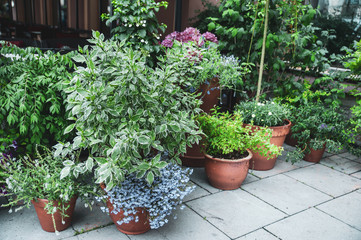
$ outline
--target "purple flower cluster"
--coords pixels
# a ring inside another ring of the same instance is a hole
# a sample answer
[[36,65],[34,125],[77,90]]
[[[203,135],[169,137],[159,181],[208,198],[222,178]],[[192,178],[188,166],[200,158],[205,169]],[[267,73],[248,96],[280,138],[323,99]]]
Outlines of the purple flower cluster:
[[191,41],[194,41],[198,46],[202,46],[208,41],[213,42],[218,44],[218,40],[216,36],[212,33],[208,32],[201,34],[199,30],[195,28],[189,27],[190,28],[186,28],[183,32],[173,32],[166,36],[164,40],[163,40],[161,44],[166,47],[171,48],[173,45],[174,40],[184,43]]
[[[149,213],[150,226],[152,229],[156,229],[168,222],[167,216],[169,216],[177,206],[181,205],[183,198],[194,190],[195,186],[189,184],[189,177],[192,172],[192,169],[183,169],[179,166],[174,164],[170,164],[160,170],[161,174],[160,176],[155,178],[153,183],[150,187],[144,178],[139,179],[134,176],[136,175],[130,175],[119,187],[115,187],[108,191],[104,198],[108,198],[114,207],[113,213],[116,214],[122,210],[124,211],[125,218],[118,221],[118,224],[128,223],[135,218],[130,214],[134,214],[137,212],[136,208],[145,208]],[[106,208],[101,209],[105,212],[110,210]]]

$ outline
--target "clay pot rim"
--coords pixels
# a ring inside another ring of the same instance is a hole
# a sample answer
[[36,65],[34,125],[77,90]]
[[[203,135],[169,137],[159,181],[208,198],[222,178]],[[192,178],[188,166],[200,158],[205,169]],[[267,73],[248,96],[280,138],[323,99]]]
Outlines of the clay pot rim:
[[[286,119],[283,119],[288,122],[288,124],[280,126],[276,126],[268,127],[266,128],[275,129],[286,129],[291,127],[292,123],[290,120]],[[246,125],[256,128],[265,127],[263,126],[253,125],[246,123],[243,124]]]
[[250,161],[253,156],[253,155],[249,149],[246,149],[248,153],[248,156],[244,158],[240,159],[234,159],[236,160],[228,159],[220,158],[216,158],[206,153],[204,153],[205,156],[210,159],[221,162],[225,162],[229,163],[231,162],[238,163],[246,161]]

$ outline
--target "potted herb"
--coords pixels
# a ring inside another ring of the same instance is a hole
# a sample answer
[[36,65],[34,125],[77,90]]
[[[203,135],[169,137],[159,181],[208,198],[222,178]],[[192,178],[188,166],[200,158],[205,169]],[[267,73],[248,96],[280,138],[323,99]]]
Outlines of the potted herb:
[[298,142],[296,150],[288,153],[287,156],[287,160],[294,162],[302,159],[312,162],[319,162],[327,146],[328,151],[338,153],[349,138],[346,133],[348,121],[345,116],[341,111],[340,108],[330,107],[326,107],[320,103],[307,103],[309,104],[302,105],[296,108],[294,106],[292,113],[292,117],[295,123],[293,127],[293,136]]
[[[291,123],[288,119],[290,115],[290,111],[284,106],[271,101],[260,102],[252,101],[247,102],[242,102],[238,104],[234,109],[239,110],[244,119],[244,123],[251,125],[254,132],[258,131],[259,127],[266,127],[270,128],[272,133],[271,143],[277,146],[281,147],[283,144],[287,134],[290,132]],[[271,156],[267,158],[260,155],[259,154],[258,150],[252,152],[253,156],[250,168],[257,170],[267,170],[272,169],[275,165],[277,158],[277,156],[268,155]]]
[[[45,153],[36,152],[36,157],[32,158],[27,155],[18,159],[10,157],[6,158],[6,164],[0,166],[4,170],[0,173],[5,179],[6,187],[9,194],[9,203],[3,206],[16,206],[15,212],[25,207],[29,208],[32,203],[38,216],[42,229],[49,232],[58,232],[64,230],[70,226],[76,200],[79,196],[84,199],[88,206],[92,195],[94,186],[90,184],[82,182],[81,179],[75,179],[72,175],[60,180],[61,171],[63,167],[63,161],[69,161],[78,162],[78,158],[79,154],[75,155],[69,154],[69,158],[53,157],[53,152],[46,148],[40,148]],[[25,204],[18,207],[19,200]],[[12,207],[9,212],[13,212]]]
[[259,127],[259,131],[253,132],[251,126],[244,126],[242,117],[239,112],[234,114],[226,113],[220,113],[214,112],[214,115],[202,115],[197,118],[201,128],[206,135],[204,142],[206,162],[205,167],[206,173],[211,185],[219,189],[230,190],[239,188],[247,175],[249,166],[249,162],[252,157],[252,151],[258,151],[260,155],[267,157],[267,155],[273,156],[280,155],[282,148],[276,146],[270,143],[271,135],[271,130],[264,127]]
[[[69,87],[65,90],[70,94],[67,101],[73,115],[74,124],[66,128],[66,133],[75,130],[77,136],[68,145],[62,144],[57,145],[56,155],[65,155],[70,151],[82,148],[89,149],[89,156],[85,162],[78,164],[67,162],[62,172],[64,176],[81,174],[94,171],[95,183],[103,183],[108,191],[116,187],[122,187],[122,182],[135,175],[139,179],[145,179],[151,187],[157,176],[161,177],[162,169],[170,163],[180,162],[179,155],[185,153],[186,147],[200,140],[198,128],[194,119],[195,114],[200,111],[199,102],[191,93],[182,90],[175,76],[176,71],[172,65],[153,69],[145,64],[145,56],[140,52],[124,46],[124,42],[118,42],[110,40],[104,41],[104,36],[95,31],[91,40],[94,44],[85,49],[80,49],[80,54],[73,59],[84,66],[77,68],[74,78],[67,83]],[[164,152],[168,152],[168,158],[161,157]]]

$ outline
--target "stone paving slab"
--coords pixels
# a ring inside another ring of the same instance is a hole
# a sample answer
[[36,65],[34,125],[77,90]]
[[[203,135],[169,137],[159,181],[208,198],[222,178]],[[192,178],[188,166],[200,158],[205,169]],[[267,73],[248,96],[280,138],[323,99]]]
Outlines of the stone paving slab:
[[276,163],[274,168],[266,171],[261,171],[251,170],[250,168],[249,172],[254,175],[260,178],[265,178],[276,175],[282,173],[286,172],[299,168],[299,167],[288,162],[282,161],[284,160],[277,159]]
[[281,239],[288,240],[324,240],[356,240],[361,239],[361,232],[338,220],[326,214],[319,210],[312,208],[275,223],[265,227],[266,231],[267,230]]
[[239,238],[235,239],[238,240],[279,240],[279,238],[275,237],[275,236],[268,232],[263,229],[260,229],[256,231]]
[[95,203],[91,211],[89,208],[85,208],[84,204],[78,198],[74,213],[73,214],[72,225],[75,231],[78,232],[88,231],[102,226],[106,226],[112,223],[110,216],[100,210],[100,207],[105,205],[102,203]]
[[346,153],[339,154],[338,156],[346,158],[350,160],[356,160],[359,158],[357,156],[353,155],[348,152],[344,152]]
[[320,164],[317,164],[285,173],[284,174],[291,177],[312,187],[331,196],[336,197],[353,191],[357,189],[361,188],[361,180],[355,178],[334,170],[328,167],[324,166]]
[[304,184],[299,182],[293,178],[283,175],[277,175],[275,176],[260,180],[260,181],[248,184],[242,187],[243,189],[275,207],[280,210],[290,215],[296,213],[314,206],[333,198]]
[[247,176],[245,180],[243,181],[242,186],[246,184],[260,180],[261,179],[257,177],[252,174],[250,170],[249,169]]
[[[167,239],[172,240],[206,240],[230,240],[227,236],[211,224],[196,213],[187,207],[183,210],[177,210],[177,219],[171,218],[167,224],[162,227],[158,229],[159,233]],[[202,201],[206,202],[205,198],[208,198],[209,196],[200,199],[188,202],[190,203],[196,201]]]
[[210,193],[203,188],[195,184],[196,186],[195,190],[184,198],[183,201],[184,202],[185,202],[195,199],[209,195]]
[[128,236],[122,233],[116,229],[115,225],[111,225],[113,226],[108,226],[106,227],[94,230],[78,235],[77,236],[79,240],[115,240],[113,239],[122,240],[129,240]]
[[0,239],[3,240],[52,240],[70,237],[70,236],[74,236],[75,232],[71,227],[63,231],[61,231],[59,236],[54,233],[50,233],[43,230],[40,225],[35,209],[32,207],[28,209],[26,208],[17,212],[8,213],[8,209],[4,209],[0,210]]
[[161,234],[160,234],[158,230],[151,230],[143,234],[137,235],[128,235],[128,238],[131,240],[170,240],[164,236]]
[[361,231],[361,194],[356,192],[352,192],[352,193],[345,195],[326,203],[317,206],[317,208],[330,215],[356,228]]
[[188,202],[187,205],[219,229],[230,237],[233,238],[239,237],[285,217],[285,214],[255,197],[248,193],[240,189],[230,191],[224,191],[192,201]]
[[359,179],[361,179],[361,171],[360,171],[358,172],[357,172],[353,174],[350,175]]
[[208,181],[204,168],[195,168],[193,169],[193,173],[191,176],[191,180],[209,192],[212,193],[220,192],[222,190],[212,187]]
[[322,159],[322,160],[320,163],[333,169],[343,172],[347,174],[351,174],[357,172],[361,170],[361,164],[357,162],[349,160],[346,158],[335,155],[327,158]]

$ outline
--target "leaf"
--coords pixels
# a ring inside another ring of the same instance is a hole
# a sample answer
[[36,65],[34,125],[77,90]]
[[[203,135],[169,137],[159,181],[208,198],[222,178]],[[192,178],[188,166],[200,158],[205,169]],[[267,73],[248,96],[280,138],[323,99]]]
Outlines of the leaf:
[[216,28],[215,23],[212,22],[208,24],[208,31],[211,31]]
[[72,167],[64,167],[61,171],[60,175],[60,179],[62,179],[68,176],[70,172],[71,168]]
[[161,169],[168,165],[168,163],[164,161],[162,161],[158,163],[157,162],[156,167],[159,169]]
[[149,184],[151,185],[152,184],[154,180],[154,176],[153,172],[148,172],[146,179]]
[[88,158],[86,162],[86,168],[88,171],[92,171],[93,165],[94,167],[94,162],[93,158],[89,157]]
[[79,54],[80,55],[77,55],[71,58],[76,62],[81,63],[86,62],[86,60],[84,56]]
[[138,169],[141,170],[146,170],[150,169],[150,165],[148,163],[144,162],[138,166]]
[[150,142],[150,138],[147,136],[143,135],[138,138],[138,142],[143,145],[149,144]]
[[70,132],[74,129],[75,125],[75,123],[74,123],[70,125],[66,128],[65,127],[64,134],[66,134]]

